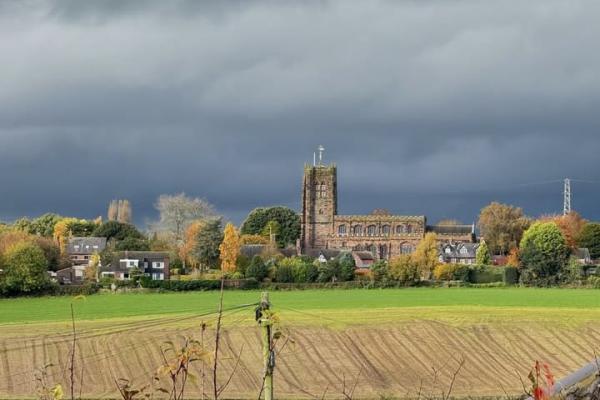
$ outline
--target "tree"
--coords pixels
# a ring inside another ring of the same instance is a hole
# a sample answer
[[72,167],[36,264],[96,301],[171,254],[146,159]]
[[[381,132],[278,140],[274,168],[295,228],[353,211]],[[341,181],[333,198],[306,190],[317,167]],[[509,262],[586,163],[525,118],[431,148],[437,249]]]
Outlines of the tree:
[[221,219],[213,219],[215,220],[210,220],[203,224],[197,235],[196,246],[195,246],[192,254],[198,261],[201,267],[205,266],[208,267],[215,267],[219,261],[220,253],[219,248],[223,238],[223,234],[221,226]]
[[115,250],[120,251],[150,251],[150,244],[147,239],[143,238],[127,237],[119,241],[115,241]]
[[257,255],[252,258],[252,260],[250,264],[246,270],[245,275],[248,278],[253,278],[260,282],[266,278],[268,274],[268,269],[263,261],[260,256]]
[[268,239],[261,235],[253,234],[247,234],[243,235],[240,235],[240,244],[243,245],[259,244],[263,244],[265,245],[269,243],[269,239]]
[[485,240],[492,254],[508,254],[512,248],[518,247],[520,241],[524,232],[530,224],[529,220],[524,214],[522,209],[509,205],[493,202],[481,210],[478,223],[481,233]]
[[237,258],[240,252],[240,247],[239,236],[233,224],[228,223],[225,227],[223,240],[220,245],[219,248],[221,263],[221,270],[224,272],[234,272],[236,269],[236,264]]
[[582,230],[579,239],[579,246],[581,247],[588,248],[590,255],[592,259],[600,259],[600,223],[588,223]]
[[338,257],[340,269],[339,276],[341,281],[350,281],[354,279],[356,266],[355,261],[351,253],[347,252],[342,252]]
[[184,193],[174,195],[160,195],[154,207],[159,211],[160,216],[159,221],[155,223],[153,229],[157,232],[164,234],[170,240],[179,244],[183,239],[183,235],[188,225],[197,220],[215,219],[216,214],[213,206],[204,199],[194,198],[187,197]]
[[44,288],[50,282],[47,273],[47,261],[42,250],[36,244],[28,242],[20,242],[9,248],[4,256],[4,263],[3,284],[5,292],[14,294],[19,293],[29,293],[38,291]]
[[46,213],[39,217],[32,220],[30,226],[29,233],[36,235],[47,237],[52,237],[54,232],[54,228],[57,222],[64,218],[54,213]]
[[268,222],[267,223],[261,232],[262,236],[266,237],[270,242],[274,237],[276,241],[276,239],[279,235],[281,228],[280,224],[275,220],[272,220]]
[[95,282],[98,281],[98,270],[101,263],[101,258],[99,254],[95,253],[91,255],[91,257],[88,266],[85,270],[85,279],[89,281]]
[[118,201],[116,200],[111,200],[108,207],[107,218],[108,221],[116,221],[118,218]]
[[199,264],[199,260],[195,256],[194,250],[197,245],[198,235],[204,224],[204,221],[195,221],[186,228],[184,237],[184,241],[179,250],[179,256],[186,266],[189,265],[194,269],[198,268]]
[[289,245],[295,245],[296,241],[300,236],[300,218],[296,212],[290,208],[279,206],[274,207],[257,208],[250,212],[246,219],[243,223],[241,229],[241,234],[246,235],[258,235],[263,234],[265,228],[270,221],[276,221],[279,225],[279,231],[276,238],[277,242],[280,247],[285,247]]
[[394,280],[404,284],[417,282],[420,276],[419,269],[417,265],[413,260],[411,255],[402,255],[391,258],[388,265],[388,273],[390,278]]
[[56,223],[53,232],[53,236],[60,250],[60,254],[64,256],[67,252],[68,239],[72,235],[70,230],[69,225],[72,220],[67,218],[65,218]]
[[126,200],[119,200],[118,209],[118,215],[117,220],[122,223],[132,224],[132,212],[131,205],[129,201],[130,200],[124,199]]
[[93,232],[93,236],[104,237],[108,240],[115,239],[113,240],[119,241],[123,240],[127,238],[142,239],[147,239],[142,233],[138,231],[136,227],[130,224],[127,224],[116,221],[107,221],[101,225],[97,226]]
[[518,248],[513,248],[510,252],[507,258],[506,263],[508,266],[516,267],[520,267],[521,263],[520,262],[519,252]]
[[482,241],[479,245],[476,252],[476,263],[480,265],[489,265],[491,262],[491,258],[489,250],[486,242]]
[[432,232],[428,232],[416,247],[415,251],[412,255],[412,259],[419,271],[421,277],[425,279],[430,279],[433,271],[439,260],[439,253],[436,234]]
[[561,231],[568,245],[572,249],[576,249],[578,247],[578,241],[583,229],[588,222],[576,212],[573,211],[565,215],[554,215],[543,217],[539,220],[546,222],[551,221],[555,222],[558,227]]
[[568,248],[565,240],[558,226],[553,222],[536,222],[525,232],[520,244],[520,256],[523,268],[526,272],[523,276],[525,283],[534,283],[556,277],[561,271],[567,262],[568,256]]

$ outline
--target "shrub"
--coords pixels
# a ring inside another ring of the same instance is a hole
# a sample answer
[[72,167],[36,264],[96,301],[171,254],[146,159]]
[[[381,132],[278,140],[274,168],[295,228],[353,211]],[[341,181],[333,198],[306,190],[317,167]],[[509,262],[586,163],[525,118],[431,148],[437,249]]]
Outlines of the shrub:
[[277,282],[284,283],[290,283],[294,281],[294,278],[291,265],[286,264],[282,264],[277,267],[275,275],[275,279]]
[[560,281],[556,278],[562,271],[566,263],[568,255],[568,249],[564,237],[555,222],[536,222],[526,231],[520,244],[520,258],[524,269],[530,271],[521,275],[521,279],[526,283],[535,284],[539,281],[542,284]]
[[253,278],[260,282],[266,278],[268,273],[268,269],[260,256],[254,256],[250,264],[247,268],[245,272],[246,278]]
[[588,276],[587,283],[592,287],[598,289],[600,289],[600,276],[590,276],[589,278]]
[[511,266],[506,266],[505,268],[504,266],[503,277],[503,282],[507,285],[513,285],[518,284],[519,280],[519,270],[517,267]]
[[417,282],[420,276],[419,271],[417,264],[413,261],[410,255],[403,255],[394,257],[389,261],[388,268],[388,272],[389,278],[393,280],[404,284]]
[[469,281],[469,276],[470,270],[467,265],[459,264],[439,264],[434,270],[434,275],[435,279],[449,281],[453,280],[464,281]]
[[389,272],[387,263],[381,260],[372,264],[370,269],[371,273],[372,280],[375,282],[382,282],[387,281],[389,277],[387,272]]
[[484,283],[503,282],[503,267],[481,266],[474,266],[469,269],[468,280],[471,283],[480,284]]

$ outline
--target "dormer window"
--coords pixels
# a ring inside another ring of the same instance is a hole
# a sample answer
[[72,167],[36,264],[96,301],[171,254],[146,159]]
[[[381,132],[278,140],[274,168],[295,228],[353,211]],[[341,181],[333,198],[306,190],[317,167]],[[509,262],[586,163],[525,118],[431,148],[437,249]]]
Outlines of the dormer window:
[[452,252],[451,248],[450,247],[446,247],[445,249],[445,253],[447,254],[451,254]]
[[468,253],[468,251],[466,247],[462,247],[460,251],[460,253],[464,255]]

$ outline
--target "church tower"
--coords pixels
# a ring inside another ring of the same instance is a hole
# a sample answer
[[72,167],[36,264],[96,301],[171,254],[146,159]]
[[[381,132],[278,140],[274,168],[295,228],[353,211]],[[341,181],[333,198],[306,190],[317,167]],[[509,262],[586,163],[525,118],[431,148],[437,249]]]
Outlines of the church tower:
[[324,148],[320,145],[318,163],[315,156],[315,160],[312,165],[305,165],[304,170],[302,200],[301,227],[302,225],[301,242],[302,252],[314,248],[323,248],[327,247],[327,238],[333,233],[334,217],[337,213],[337,167],[333,164],[325,166],[322,162],[322,155]]

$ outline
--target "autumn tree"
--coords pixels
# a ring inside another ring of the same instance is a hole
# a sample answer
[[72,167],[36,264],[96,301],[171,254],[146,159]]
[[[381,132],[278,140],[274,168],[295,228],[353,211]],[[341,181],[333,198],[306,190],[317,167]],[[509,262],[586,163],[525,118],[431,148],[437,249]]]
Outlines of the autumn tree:
[[184,268],[189,265],[191,268],[196,269],[199,267],[199,261],[196,255],[195,249],[197,245],[198,235],[204,224],[204,221],[193,221],[186,229],[183,243],[179,249],[179,256],[184,264]]
[[262,235],[250,234],[244,234],[240,235],[240,244],[243,245],[254,245],[258,244],[261,245],[265,245],[269,243],[269,240]]
[[574,211],[573,211],[565,215],[555,215],[545,216],[540,219],[543,222],[553,221],[557,225],[564,237],[569,248],[574,249],[578,248],[578,241],[587,222],[581,215]]
[[155,207],[160,214],[159,221],[153,224],[153,230],[163,235],[169,240],[179,245],[182,243],[185,230],[190,223],[199,220],[215,219],[217,216],[213,206],[204,199],[187,197],[184,193],[174,195],[160,195],[156,203]]
[[439,261],[439,253],[436,234],[432,232],[428,232],[416,247],[415,251],[412,255],[412,259],[418,269],[421,276],[425,279],[430,279],[432,272]]
[[122,223],[126,223],[131,224],[132,222],[132,209],[129,200],[125,199],[120,201],[119,205],[118,214],[117,220]]
[[91,255],[90,260],[88,266],[85,270],[85,279],[89,281],[94,281],[92,282],[98,281],[98,276],[99,268],[101,264],[101,258],[99,254],[95,253]]
[[516,267],[520,267],[521,263],[520,264],[519,249],[517,248],[513,248],[509,253],[509,254],[506,261],[506,265]]
[[413,283],[418,281],[420,276],[418,265],[414,261],[412,256],[408,254],[404,254],[391,258],[388,264],[388,276],[395,281],[405,284]]
[[26,242],[20,242],[9,248],[4,255],[3,260],[2,291],[10,294],[35,292],[41,290],[48,284],[49,280],[47,273],[47,261],[41,248],[34,243]]
[[219,247],[221,263],[221,270],[224,272],[234,272],[236,268],[236,261],[240,251],[240,242],[238,233],[233,224],[229,223],[225,227],[223,240]]
[[108,221],[116,221],[118,218],[118,201],[116,200],[111,200],[108,207],[107,218]]
[[518,247],[520,241],[524,232],[530,224],[530,220],[525,216],[522,209],[514,206],[494,202],[482,209],[479,218],[479,227],[482,235],[485,239],[491,254],[508,254],[512,248]]
[[74,220],[70,218],[64,218],[56,223],[54,227],[53,233],[53,237],[58,246],[60,250],[60,255],[66,255],[69,237],[72,235],[70,228],[70,224]]

